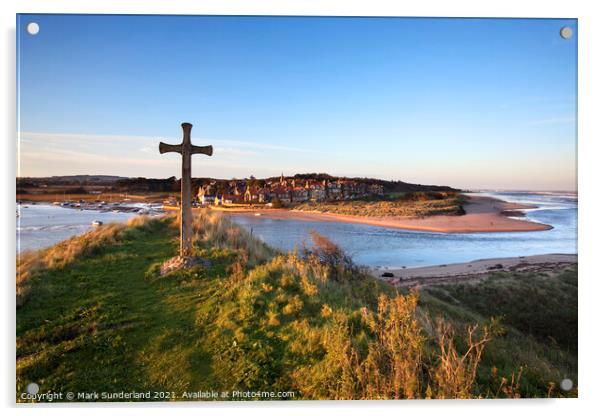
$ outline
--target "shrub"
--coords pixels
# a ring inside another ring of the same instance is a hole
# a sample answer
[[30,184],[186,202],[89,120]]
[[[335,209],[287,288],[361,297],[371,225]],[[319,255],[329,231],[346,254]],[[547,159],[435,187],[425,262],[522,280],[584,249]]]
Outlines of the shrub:
[[343,249],[326,237],[313,230],[310,233],[313,245],[311,248],[304,247],[302,250],[302,256],[311,263],[316,261],[327,267],[328,279],[336,281],[342,281],[352,279],[361,275],[358,268],[353,262],[350,256],[345,253]]
[[402,199],[408,201],[425,201],[430,199],[428,193],[424,192],[411,192],[405,194]]

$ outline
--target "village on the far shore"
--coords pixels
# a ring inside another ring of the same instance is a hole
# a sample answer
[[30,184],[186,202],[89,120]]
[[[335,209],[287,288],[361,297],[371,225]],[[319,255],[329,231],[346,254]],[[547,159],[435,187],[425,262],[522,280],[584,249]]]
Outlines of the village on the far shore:
[[265,204],[269,206],[286,206],[297,203],[326,201],[349,200],[363,198],[371,196],[380,197],[384,196],[384,187],[377,183],[372,183],[350,179],[338,178],[334,180],[324,179],[311,179],[287,178],[283,174],[279,179],[275,180],[270,179],[259,181],[253,178],[249,180],[231,180],[225,186],[214,180],[198,188],[198,203],[203,205]]
[[[290,208],[307,203],[324,203],[360,200],[391,200],[408,193],[423,192],[455,193],[459,190],[446,186],[414,184],[401,181],[394,181],[371,178],[355,178],[332,176],[325,173],[308,173],[288,176],[284,175],[264,178],[256,178],[252,175],[246,178],[221,179],[208,177],[192,178],[192,188],[191,203],[194,207],[207,207],[223,209],[232,208]],[[30,177],[17,178],[17,202],[46,202],[70,208],[122,211],[151,210],[155,213],[160,207],[171,210],[180,206],[180,179],[175,177],[165,178],[124,177],[101,175],[72,175],[34,178]]]

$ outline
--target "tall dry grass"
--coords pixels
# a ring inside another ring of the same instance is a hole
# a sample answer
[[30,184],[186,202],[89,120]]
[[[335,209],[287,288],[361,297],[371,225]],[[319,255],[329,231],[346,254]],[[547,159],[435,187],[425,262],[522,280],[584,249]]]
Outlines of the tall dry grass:
[[407,296],[401,295],[392,298],[382,295],[379,299],[376,314],[366,308],[361,308],[361,320],[365,333],[358,333],[348,315],[339,311],[334,312],[327,307],[323,309],[323,315],[330,317],[331,323],[321,332],[321,342],[325,352],[324,358],[317,366],[299,369],[294,375],[296,385],[304,395],[312,398],[350,400],[355,399],[410,399],[422,397],[422,386],[426,381],[422,374],[424,337],[415,318],[415,310],[418,297],[417,292]]
[[415,316],[415,312],[418,299],[418,293],[414,292],[406,296],[399,295],[393,298],[381,295],[378,302],[378,312],[374,314],[363,308],[363,318],[373,332],[375,339],[368,346],[368,353],[365,359],[357,362],[359,385],[362,398],[371,399],[397,399],[406,398],[411,399],[420,397],[422,380],[421,371],[423,363],[422,350],[425,339]]
[[218,212],[204,210],[194,216],[193,223],[193,243],[198,246],[202,245],[221,248],[227,248],[238,252],[241,263],[246,266],[253,266],[264,262],[273,257],[276,251],[260,240],[252,236],[249,232],[237,225],[228,217]]
[[[331,322],[319,332],[325,357],[315,366],[298,368],[293,374],[294,385],[306,397],[317,399],[355,400],[360,399],[378,400],[432,398],[440,399],[453,398],[477,398],[475,393],[477,370],[484,348],[492,339],[490,330],[486,329],[477,334],[477,326],[468,327],[465,342],[468,346],[465,352],[459,354],[453,330],[444,321],[440,320],[436,339],[430,339],[422,329],[416,316],[416,307],[418,300],[418,292],[413,292],[408,295],[384,296],[379,297],[377,313],[361,308],[361,321],[365,332],[359,329],[349,315],[340,311],[334,311],[325,304],[321,314]],[[436,342],[440,350],[432,357],[425,353],[428,342]],[[500,392],[506,394],[514,385],[500,387]]]
[[[289,291],[301,293],[303,305],[316,305],[306,311],[309,316],[315,316],[319,304],[319,314],[327,323],[313,330],[305,326],[298,339],[312,339],[318,337],[325,356],[315,365],[296,369],[293,374],[293,383],[305,397],[320,399],[409,399],[425,397],[432,398],[467,398],[475,396],[477,370],[485,347],[493,338],[493,325],[467,326],[466,334],[457,336],[451,326],[439,318],[435,327],[425,329],[417,308],[419,296],[418,290],[406,294],[387,295],[377,290],[371,292],[366,285],[371,281],[351,261],[341,248],[323,236],[313,234],[314,247],[303,249],[301,256],[293,252],[283,257],[277,257],[267,266],[270,271],[252,274],[254,280],[267,275],[271,280],[269,285],[262,281],[262,287],[269,287],[270,292],[287,293],[274,287],[274,282],[287,282],[285,288]],[[376,307],[341,306],[349,302],[350,295],[360,304],[370,303],[369,298],[377,298]],[[270,320],[275,323],[278,317],[285,315],[285,306],[279,316],[277,310],[270,310]],[[280,274],[287,277],[279,281],[272,277]],[[254,298],[246,292],[245,299]],[[434,344],[436,353],[430,353]]]
[[478,324],[467,327],[466,339],[467,347],[465,353],[459,353],[454,342],[454,331],[450,325],[440,318],[437,322],[436,337],[438,350],[436,364],[429,370],[432,382],[428,394],[435,398],[451,398],[466,399],[472,397],[472,389],[475,383],[478,368],[485,346],[493,339],[491,327],[485,325],[480,328]]
[[326,273],[329,279],[340,282],[363,276],[359,269],[354,263],[351,257],[346,254],[343,249],[326,237],[313,230],[309,233],[313,244],[311,247],[304,246],[301,250],[302,257],[311,264],[318,263],[326,268]]

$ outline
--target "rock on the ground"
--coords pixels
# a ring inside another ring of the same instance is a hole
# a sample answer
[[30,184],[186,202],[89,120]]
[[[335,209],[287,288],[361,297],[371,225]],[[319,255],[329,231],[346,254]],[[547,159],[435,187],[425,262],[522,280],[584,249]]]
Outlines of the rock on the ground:
[[177,256],[166,261],[161,265],[160,274],[163,275],[179,270],[184,269],[188,269],[197,266],[209,267],[211,263],[207,260],[197,256],[189,256],[185,257]]

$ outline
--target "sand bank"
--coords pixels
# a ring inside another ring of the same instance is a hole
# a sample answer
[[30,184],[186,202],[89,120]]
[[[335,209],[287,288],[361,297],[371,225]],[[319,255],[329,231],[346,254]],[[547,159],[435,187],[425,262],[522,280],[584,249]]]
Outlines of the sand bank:
[[427,284],[477,279],[494,272],[504,271],[509,272],[535,272],[556,271],[560,268],[577,264],[578,256],[574,254],[547,254],[541,255],[486,259],[468,262],[434,266],[405,268],[369,268],[371,274],[396,286],[429,285]]
[[421,231],[448,233],[503,232],[543,231],[553,228],[549,225],[511,217],[512,213],[517,213],[516,217],[520,217],[520,210],[534,208],[534,206],[510,203],[495,198],[483,196],[469,196],[469,202],[464,205],[466,215],[437,215],[419,218],[413,217],[361,217],[348,215],[280,209],[234,210],[221,210],[232,214],[252,216],[258,214],[273,219],[290,219],[312,221],[328,221],[354,223],[393,228]]

